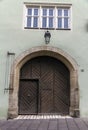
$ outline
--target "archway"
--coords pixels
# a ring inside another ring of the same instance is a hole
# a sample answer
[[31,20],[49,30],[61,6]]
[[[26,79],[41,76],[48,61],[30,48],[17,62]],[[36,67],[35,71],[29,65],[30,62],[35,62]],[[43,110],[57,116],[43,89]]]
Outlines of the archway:
[[9,118],[13,118],[17,116],[18,114],[18,98],[19,84],[20,70],[23,65],[28,61],[29,61],[34,58],[36,57],[43,56],[47,56],[52,57],[62,62],[68,69],[70,73],[70,100],[69,115],[74,116],[79,116],[79,92],[78,81],[78,77],[77,73],[78,67],[75,61],[66,53],[60,49],[58,48],[47,46],[42,46],[38,47],[35,47],[28,50],[22,53],[15,61],[12,67],[10,83],[10,88],[13,88],[13,92],[12,90],[9,94],[9,103],[8,116]]
[[20,74],[20,81],[18,99],[18,114],[22,115],[23,114],[54,114],[65,115],[69,115],[70,99],[70,74],[68,68],[60,61],[56,59],[49,56],[38,56],[40,57],[36,57],[28,61],[21,67]]

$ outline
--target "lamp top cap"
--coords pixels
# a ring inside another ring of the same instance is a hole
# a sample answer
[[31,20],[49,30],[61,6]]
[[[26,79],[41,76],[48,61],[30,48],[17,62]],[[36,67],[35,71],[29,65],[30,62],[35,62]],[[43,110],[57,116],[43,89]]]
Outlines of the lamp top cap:
[[47,31],[45,33],[44,37],[51,37],[51,35],[49,31],[48,32],[48,28]]

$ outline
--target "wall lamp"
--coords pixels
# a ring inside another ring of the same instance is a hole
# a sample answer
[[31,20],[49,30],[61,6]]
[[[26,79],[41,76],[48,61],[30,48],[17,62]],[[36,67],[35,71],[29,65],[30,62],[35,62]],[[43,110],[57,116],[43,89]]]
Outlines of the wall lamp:
[[51,35],[49,31],[47,30],[44,35],[46,45],[47,44],[50,42]]

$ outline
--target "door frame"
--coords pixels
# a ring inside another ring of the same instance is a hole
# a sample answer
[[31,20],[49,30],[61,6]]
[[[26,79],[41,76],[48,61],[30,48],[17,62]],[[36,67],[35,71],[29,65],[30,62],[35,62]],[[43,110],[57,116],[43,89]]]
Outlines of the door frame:
[[68,69],[69,69],[70,73],[70,110],[69,114],[70,116],[74,116],[79,117],[80,110],[79,109],[79,93],[78,76],[78,66],[75,60],[68,54],[59,48],[58,48],[51,46],[38,46],[40,47],[35,47],[28,50],[19,55],[15,60],[12,66],[10,76],[10,84],[9,88],[13,90],[9,92],[9,103],[8,114],[8,118],[13,118],[18,116],[18,96],[19,84],[20,70],[23,65],[29,60],[35,57],[40,56],[50,56],[55,58],[65,64]]

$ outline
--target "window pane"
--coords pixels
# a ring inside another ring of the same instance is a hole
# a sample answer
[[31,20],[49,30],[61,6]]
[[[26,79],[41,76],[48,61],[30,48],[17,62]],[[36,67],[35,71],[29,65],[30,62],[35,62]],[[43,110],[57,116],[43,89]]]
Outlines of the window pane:
[[49,18],[49,28],[53,28],[53,18]]
[[49,9],[49,16],[53,16],[53,9]]
[[68,10],[66,8],[64,11],[64,16],[68,16]]
[[36,17],[34,17],[34,20],[33,27],[38,27],[38,18]]
[[62,9],[58,9],[58,16],[62,16]]
[[58,18],[58,28],[62,28],[62,18]]
[[45,28],[46,28],[47,22],[47,18],[43,18],[42,21],[42,27]]
[[32,9],[30,7],[28,10],[28,15],[32,15]]
[[64,28],[66,28],[67,30],[68,26],[68,18],[64,18]]
[[43,16],[47,16],[47,9],[43,9]]
[[27,17],[27,27],[31,27],[31,22],[32,18],[31,17]]
[[38,9],[34,9],[34,15],[38,15]]

